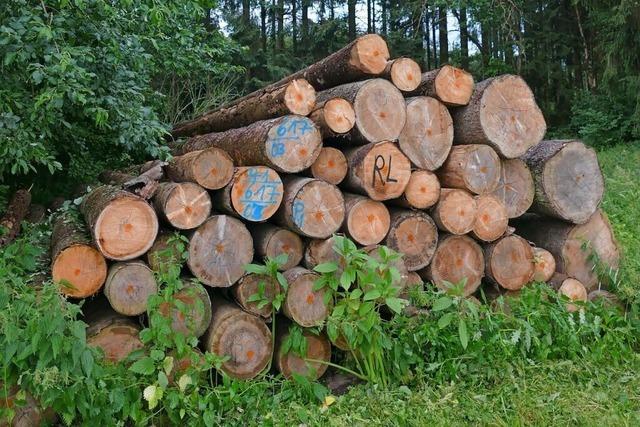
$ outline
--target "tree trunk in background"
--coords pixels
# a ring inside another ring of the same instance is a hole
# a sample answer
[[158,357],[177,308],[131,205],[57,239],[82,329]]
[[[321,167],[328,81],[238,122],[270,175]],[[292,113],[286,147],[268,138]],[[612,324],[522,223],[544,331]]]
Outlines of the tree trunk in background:
[[274,51],[276,48],[276,0],[272,0],[270,10],[269,12],[271,28],[271,40]]
[[430,36],[429,25],[431,18],[431,14],[429,9],[427,5],[424,10],[425,15],[424,15],[422,23],[423,39],[423,45],[426,49],[426,60],[423,65],[426,65],[426,70],[432,70],[431,55],[431,50],[432,52],[431,45]]
[[276,51],[282,51],[284,47],[284,0],[277,0],[277,8],[276,12],[277,16],[277,26],[276,47]]
[[375,7],[376,5],[375,0],[372,0],[371,5],[371,23],[372,33],[376,33],[376,22]]
[[367,33],[372,33],[372,15],[371,11],[372,7],[372,2],[371,0],[367,0]]
[[463,69],[468,69],[469,67],[468,33],[467,12],[466,7],[461,7],[459,15],[460,35],[461,53],[461,64]]
[[291,0],[292,7],[291,11],[292,33],[292,49],[293,53],[296,53],[298,48],[297,38],[298,34],[297,29],[297,18],[298,10],[297,6],[298,0]]
[[448,48],[448,38],[447,15],[447,8],[441,5],[438,9],[438,20],[439,18],[438,26],[439,28],[440,64],[444,64],[449,61]]
[[357,0],[348,0],[348,32],[349,40],[352,40],[356,38],[356,6]]
[[488,24],[485,22],[480,22],[481,30],[481,42],[482,40],[481,49],[481,54],[484,71],[483,74],[484,76],[486,73],[486,69],[489,65],[490,53],[490,45]]
[[335,19],[335,9],[334,0],[329,0],[330,2],[330,19],[333,20]]
[[319,23],[323,23],[325,19],[326,9],[326,4],[325,0],[320,0],[319,5],[318,17],[318,21]]
[[388,13],[387,0],[381,0],[382,16],[382,32],[385,36],[387,34],[388,26],[388,19],[387,15]]
[[267,12],[266,7],[265,0],[260,0],[260,7],[261,29],[261,40],[262,50],[266,52],[267,46]]
[[436,28],[436,15],[437,15],[435,7],[434,7],[432,15],[431,24],[432,41],[433,51],[434,64],[432,65],[435,67],[439,67],[439,63],[437,55],[437,49]]
[[[309,36],[309,23],[308,14],[309,4],[309,0],[302,0],[302,6],[301,29],[301,36],[303,48],[306,49],[308,48]],[[322,9],[321,12],[321,20],[323,20],[324,10],[324,1],[321,4]]]
[[250,24],[250,0],[242,0],[242,22],[243,30],[247,30],[249,28]]

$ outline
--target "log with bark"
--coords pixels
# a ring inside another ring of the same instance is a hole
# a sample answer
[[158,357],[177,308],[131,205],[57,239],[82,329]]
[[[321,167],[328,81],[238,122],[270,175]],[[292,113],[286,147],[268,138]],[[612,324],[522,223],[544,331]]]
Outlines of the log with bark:
[[148,298],[157,293],[158,287],[153,273],[151,269],[141,261],[133,261],[129,262],[121,262],[113,264],[109,269],[104,288],[104,294],[113,309],[120,314],[127,316],[134,316],[142,314],[146,311]]
[[433,220],[425,212],[395,208],[391,210],[391,223],[389,231],[384,244],[390,248],[402,254],[404,263],[409,271],[415,271],[423,268],[427,266],[431,260],[435,251],[438,241],[438,233],[437,228]]
[[267,366],[272,357],[272,337],[271,332],[264,322],[259,317],[246,313],[233,304],[220,298],[214,298],[212,302],[213,308],[213,314],[210,325],[204,337],[203,342],[205,350],[228,359],[222,363],[221,368],[230,377],[238,379],[251,379],[260,374]]
[[406,121],[398,138],[399,147],[406,156],[419,168],[433,171],[442,166],[450,152],[454,138],[453,123],[450,113],[444,105],[433,97],[420,97],[406,98]]
[[158,160],[147,162],[141,165],[135,165],[129,168],[125,171],[114,171],[106,170],[101,173],[100,179],[104,184],[118,186],[123,189],[134,193],[146,200],[153,197],[157,189],[159,181],[164,178],[164,168],[168,163]]
[[187,337],[191,336],[200,337],[205,333],[212,319],[212,303],[208,293],[204,287],[195,281],[191,281],[186,278],[182,280],[182,288],[172,295],[171,300],[162,302],[157,310],[162,316],[171,320],[171,328],[174,333],[181,334]]
[[106,361],[112,363],[117,363],[123,361],[133,351],[142,349],[144,346],[139,337],[140,330],[140,326],[129,318],[118,313],[113,310],[105,299],[99,298],[84,306],[83,310],[85,314],[85,321],[88,325],[86,333],[88,345],[102,350]]
[[303,337],[306,342],[305,347],[307,351],[303,354],[298,354],[295,349],[291,348],[291,343],[287,342],[290,336],[290,328],[294,325],[290,322],[282,322],[276,332],[276,337],[274,355],[274,364],[277,370],[286,378],[290,378],[295,374],[307,378],[312,381],[319,379],[326,371],[331,358],[331,344],[327,337],[322,334],[315,334],[307,330],[302,331]]
[[585,223],[595,212],[602,199],[604,191],[604,182],[595,151],[577,140],[550,140],[542,142],[528,151],[522,158],[528,165],[533,175],[535,184],[535,196],[532,211],[578,224]]
[[335,98],[342,98],[352,104],[355,114],[355,123],[351,130],[339,135],[338,141],[342,143],[361,144],[384,141],[393,141],[397,139],[405,124],[406,118],[406,111],[405,102],[400,91],[391,83],[383,79],[373,79],[364,81],[340,85],[318,93],[318,102],[325,102]]
[[453,107],[463,106],[468,104],[471,98],[474,88],[474,80],[472,75],[466,71],[449,65],[445,65],[437,69],[425,72],[421,75],[420,82],[416,89],[408,93],[408,95],[415,96],[425,96],[434,97],[448,106]]
[[391,203],[406,208],[427,209],[436,204],[440,196],[441,189],[439,181],[436,175],[432,172],[425,170],[415,170],[411,172],[409,181],[403,194],[397,199],[391,200]]
[[129,260],[139,257],[149,249],[155,240],[158,230],[158,219],[152,207],[140,197],[113,186],[105,185],[95,189],[85,196],[80,208],[91,231],[94,243],[104,256],[112,260],[121,261]]
[[500,177],[498,185],[492,194],[502,201],[507,210],[507,214],[509,218],[517,218],[524,214],[532,205],[534,198],[535,190],[533,178],[529,169],[525,162],[520,159],[501,159],[501,166]]
[[548,282],[556,271],[556,263],[552,254],[545,249],[537,247],[533,247],[534,261],[534,274],[531,281]]
[[315,178],[322,180],[334,185],[340,184],[346,176],[348,171],[348,165],[347,160],[342,151],[332,147],[323,147],[317,159],[312,165],[310,169],[310,175]]
[[518,234],[547,250],[552,254],[556,262],[556,270],[560,273],[576,279],[583,283],[589,291],[597,289],[599,280],[594,266],[593,253],[597,256],[603,266],[614,270],[618,268],[620,252],[610,224],[604,212],[597,210],[585,224],[576,225],[550,218],[526,216],[514,222]]
[[284,180],[284,197],[280,208],[274,217],[275,222],[301,235],[313,238],[326,238],[330,236],[340,228],[345,216],[344,200],[342,194],[336,186],[320,180],[295,176],[287,176]]
[[501,237],[506,233],[508,225],[508,218],[506,209],[503,203],[495,196],[488,194],[483,194],[475,197],[477,208],[476,218],[471,233],[475,239],[485,242],[491,242]]
[[299,172],[311,166],[319,154],[322,144],[322,138],[319,130],[311,120],[305,117],[294,115],[289,115],[284,117],[256,122],[244,127],[217,133],[211,133],[190,138],[179,150],[180,154],[214,147],[222,149],[227,152],[237,166],[268,166],[280,172],[294,173]]
[[295,267],[283,273],[288,285],[286,297],[282,307],[282,313],[287,317],[303,327],[309,327],[320,326],[329,315],[331,310],[332,305],[332,301],[326,301],[325,295],[326,289],[314,290],[314,285],[316,281],[320,276],[316,273],[301,267]]
[[534,273],[534,254],[532,249],[528,242],[522,238],[514,234],[503,238],[495,242],[485,245],[484,249],[485,269],[485,276],[492,282],[496,283],[502,287],[509,290],[518,290],[531,281]]
[[249,125],[257,121],[264,120],[291,114],[306,116],[312,111],[315,105],[316,91],[303,77],[282,83],[268,86],[237,99],[217,109],[206,113],[190,121],[178,123],[171,132],[172,138],[186,137],[213,132],[220,132]]
[[60,291],[67,296],[75,298],[85,298],[95,294],[103,287],[107,274],[107,265],[103,256],[91,242],[89,235],[80,221],[69,214],[61,214],[54,223],[51,239],[51,273],[54,283],[58,283]]
[[221,188],[228,184],[234,172],[234,164],[232,159],[224,150],[214,147],[189,152],[181,156],[174,157],[165,168],[167,176],[170,180],[177,182],[194,182],[209,190],[216,190]]
[[334,262],[338,267],[337,274],[341,274],[344,266],[344,260],[334,249],[336,243],[334,238],[332,237],[325,239],[317,239],[309,240],[305,249],[303,263],[305,267],[312,270],[318,265],[323,263]]
[[283,196],[283,185],[279,175],[273,169],[263,166],[252,166],[250,167],[236,167],[231,181],[222,189],[214,193],[213,202],[215,207],[219,210],[242,218],[247,221],[258,222],[264,221],[273,216],[280,206]]
[[359,244],[364,245],[370,245],[377,244],[383,240],[389,231],[390,221],[389,209],[381,202],[372,200],[365,196],[357,195],[348,193],[344,193],[345,211],[345,217],[342,227],[342,231],[353,240]]
[[309,116],[319,129],[323,138],[328,138],[337,137],[352,130],[355,124],[355,112],[352,103],[343,98],[337,97],[328,99],[320,103],[317,107]]
[[302,259],[304,250],[304,244],[299,236],[291,231],[268,223],[250,225],[250,231],[253,238],[256,257],[263,259],[267,257],[273,259],[283,254],[287,255],[287,259],[285,263],[280,266],[279,270],[284,271],[294,267],[299,264]]
[[28,190],[20,189],[15,192],[6,208],[4,216],[0,220],[0,248],[7,245],[17,238],[20,232],[21,222],[24,220],[28,213],[31,202],[31,195]]
[[477,214],[477,203],[473,196],[465,190],[457,189],[442,188],[438,203],[431,209],[431,215],[440,230],[453,234],[460,235],[468,233],[473,230]]
[[202,224],[209,216],[211,212],[211,199],[207,191],[198,184],[190,182],[179,183],[169,182],[161,182],[156,191],[153,201],[156,211],[166,223],[179,230],[187,230],[196,228]]
[[[29,393],[18,385],[11,385],[0,381],[0,390],[2,391],[0,397],[0,410],[3,414],[3,418],[0,421],[0,427],[29,427],[45,425],[55,425],[57,420],[57,416],[52,407],[43,408],[42,404]],[[9,424],[8,410],[13,411],[13,414]]]
[[254,252],[252,236],[242,222],[235,218],[225,215],[214,215],[194,231],[189,239],[188,258],[187,264],[191,272],[206,285],[213,287],[228,287],[234,284],[238,279],[244,275],[244,266],[252,261]]
[[437,173],[440,183],[444,187],[464,189],[475,194],[485,194],[493,192],[497,187],[500,181],[501,167],[500,159],[496,153],[491,147],[484,145],[461,145],[453,147],[447,159]]
[[[243,310],[251,314],[262,317],[267,321],[271,320],[273,308],[272,303],[276,295],[281,292],[281,288],[277,280],[268,275],[262,274],[249,273],[244,276],[232,287],[231,291],[235,301]],[[254,296],[261,298],[255,301]]]
[[359,194],[368,195],[372,200],[383,201],[397,198],[402,195],[408,184],[411,174],[411,167],[409,159],[401,152],[395,143],[389,142],[378,142],[369,144],[349,150],[345,153],[350,168],[344,183],[345,188]]
[[533,93],[521,77],[512,75],[504,75],[485,80],[477,84],[468,105],[453,110],[454,128],[454,143],[459,144],[486,144],[492,146],[503,158],[516,158],[522,156],[528,149],[541,141],[546,131],[546,123],[542,114],[535,101]]
[[612,307],[617,309],[622,313],[624,313],[626,309],[625,305],[621,299],[615,294],[605,290],[595,290],[588,293],[588,301],[597,304],[601,304],[607,307]]
[[583,284],[580,281],[573,278],[566,278],[562,283],[558,290],[559,294],[568,298],[572,302],[568,302],[565,306],[568,312],[574,312],[579,310],[581,306],[571,303],[574,302],[579,302],[586,303],[588,299],[588,295],[587,290]]
[[419,64],[411,58],[400,57],[388,62],[381,76],[382,77],[392,82],[397,88],[403,92],[411,92],[418,88],[421,82],[421,69]]
[[455,286],[464,282],[463,295],[468,296],[474,293],[480,285],[485,269],[485,265],[482,248],[471,238],[467,236],[446,235],[440,237],[439,242],[431,262],[427,268],[417,271],[422,278],[433,283],[442,290],[449,290],[450,286]]

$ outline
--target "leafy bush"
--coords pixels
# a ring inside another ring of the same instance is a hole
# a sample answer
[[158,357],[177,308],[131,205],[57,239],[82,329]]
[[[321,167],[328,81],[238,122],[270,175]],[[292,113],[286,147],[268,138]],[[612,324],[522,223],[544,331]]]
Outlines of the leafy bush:
[[124,155],[162,157],[166,151],[161,142],[168,126],[163,120],[180,116],[167,112],[169,108],[191,111],[188,99],[177,108],[163,94],[175,95],[177,82],[189,81],[191,87],[210,83],[212,78],[223,77],[233,68],[228,65],[233,46],[225,37],[201,24],[212,2],[206,0],[128,1],[88,0],[6,0],[0,10],[0,68],[3,77],[0,93],[0,180],[7,180],[9,176],[64,169],[72,177],[85,177],[89,165],[103,159],[120,160]]

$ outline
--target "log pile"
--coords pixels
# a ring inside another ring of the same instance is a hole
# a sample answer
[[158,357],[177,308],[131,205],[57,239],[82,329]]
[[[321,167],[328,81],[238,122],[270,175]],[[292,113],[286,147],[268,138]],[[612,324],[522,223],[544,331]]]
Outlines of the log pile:
[[[246,272],[245,265],[286,253],[287,261],[281,268],[289,286],[280,311],[286,325],[294,323],[304,328],[322,326],[333,305],[314,285],[316,264],[341,260],[333,250],[333,233],[342,232],[372,253],[382,243],[404,255],[398,265],[403,293],[422,279],[445,291],[456,285],[466,297],[480,291],[482,283],[506,291],[516,291],[532,281],[553,281],[569,299],[587,300],[587,292],[599,289],[592,253],[609,266],[616,267],[620,255],[607,218],[598,208],[605,187],[594,151],[578,141],[542,141],[547,127],[529,86],[518,76],[504,75],[474,84],[472,75],[449,65],[421,74],[419,64],[405,57],[390,61],[386,43],[378,35],[367,35],[302,71],[189,122],[176,125],[171,135],[187,139],[174,147],[174,159],[162,167],[151,201],[126,189],[132,179],[109,174],[108,184],[94,189],[84,199],[81,209],[87,228],[61,217],[56,224],[52,244],[52,273],[62,292],[73,298],[86,298],[103,290],[111,306],[91,320],[90,342],[104,348],[110,360],[120,360],[128,350],[140,347],[131,318],[144,312],[147,298],[158,290],[152,273],[167,266],[168,230],[180,230],[188,241],[187,271],[205,287],[186,286],[184,294],[174,296],[194,313],[178,312],[167,306],[162,313],[172,317],[173,328],[200,336],[203,349],[228,357],[221,370],[236,378],[253,378],[272,362],[287,377],[295,373],[320,377],[331,356],[331,346],[344,347],[344,343],[330,343],[325,336],[305,332],[313,364],[279,351],[290,330],[285,326],[270,334],[271,305],[258,304],[253,296],[260,292],[267,300],[280,291],[280,284],[269,277]],[[190,309],[197,303],[206,305],[205,312]]]

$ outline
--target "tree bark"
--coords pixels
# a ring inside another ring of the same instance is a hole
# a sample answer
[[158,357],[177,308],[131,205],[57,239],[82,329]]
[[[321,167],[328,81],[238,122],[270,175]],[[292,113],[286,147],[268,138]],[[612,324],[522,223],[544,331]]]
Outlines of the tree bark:
[[117,312],[126,316],[136,316],[145,312],[147,308],[147,301],[150,296],[156,294],[158,290],[158,286],[155,280],[153,273],[149,267],[142,262],[139,261],[115,263],[110,267],[104,288],[104,293],[112,308]]
[[59,284],[60,291],[65,295],[75,298],[85,298],[95,294],[101,289],[105,281],[107,273],[107,266],[104,257],[92,244],[89,236],[81,223],[69,214],[61,214],[54,223],[51,239],[51,272],[53,282]]
[[253,241],[249,232],[243,223],[232,217],[225,215],[214,215],[197,228],[190,237],[188,251],[188,260],[187,264],[192,273],[206,285],[213,287],[228,287],[234,284],[238,279],[244,275],[244,266],[253,260]]
[[343,152],[335,148],[329,147],[323,147],[317,159],[312,165],[310,169],[310,175],[314,178],[322,180],[334,185],[340,184],[346,176],[348,171],[348,165],[347,160]]
[[260,0],[260,12],[261,26],[260,25],[261,32],[261,46],[264,53],[267,49],[267,13],[266,0]]
[[378,244],[383,240],[389,231],[390,221],[389,211],[383,203],[369,199],[368,197],[346,193],[344,193],[345,211],[345,218],[341,230],[349,237],[356,242],[364,246]]
[[452,285],[460,285],[464,280],[463,295],[467,297],[474,293],[480,285],[484,272],[484,261],[482,249],[472,238],[465,236],[446,235],[440,237],[439,242],[431,262],[428,267],[418,272],[422,278],[433,283],[442,290],[449,290]]
[[306,116],[312,111],[315,105],[316,91],[304,78],[298,78],[285,81],[280,84],[273,84],[237,99],[218,109],[210,111],[190,121],[175,124],[171,134],[174,139],[204,134],[212,132],[219,132],[242,127],[250,125],[255,122],[292,114]]
[[518,290],[531,281],[534,273],[534,256],[532,248],[527,241],[514,234],[505,237],[495,242],[485,245],[484,249],[485,269],[485,276],[491,281],[508,290]]
[[251,167],[236,167],[232,178],[227,186],[213,194],[213,202],[216,209],[250,221],[257,222],[264,221],[273,216],[281,204],[283,196],[283,185],[279,175],[272,169],[262,166],[255,166]]
[[497,187],[499,183],[501,171],[501,164],[500,159],[493,149],[488,146],[476,144],[454,146],[445,162],[437,172],[438,177],[442,186],[446,187],[463,189],[476,194],[487,194],[493,192]]
[[356,37],[356,6],[357,0],[347,0],[348,14],[347,18],[348,24],[348,36],[350,40],[354,40]]
[[401,207],[419,209],[427,209],[436,204],[440,196],[441,188],[437,176],[432,172],[425,170],[414,170],[411,174],[408,184],[403,194],[397,199],[392,200],[391,203]]
[[410,91],[405,95],[414,96],[429,96],[437,99],[446,105],[452,107],[457,107],[467,105],[471,98],[474,88],[474,80],[472,75],[465,70],[448,65],[443,65],[442,67],[423,73],[420,78],[420,82],[416,89]]
[[318,274],[301,267],[295,267],[283,273],[289,286],[285,300],[282,309],[284,315],[302,327],[309,327],[320,326],[329,315],[331,311],[332,301],[325,302],[325,289],[315,291],[314,288],[315,281],[319,278]]
[[282,254],[287,254],[287,261],[279,267],[279,270],[284,271],[294,267],[299,264],[302,259],[304,250],[304,245],[300,237],[296,234],[286,229],[282,228],[267,223],[257,224],[251,226],[250,231],[253,237],[256,256],[262,259],[268,257],[273,259]]
[[[602,211],[598,209],[585,224],[576,225],[549,218],[526,216],[514,223],[517,233],[539,246],[551,252],[556,262],[556,272],[575,278],[582,282],[589,291],[598,288],[600,280],[596,271],[592,254],[596,254],[603,267],[614,270],[618,268],[620,256],[620,251],[609,222],[606,216]],[[605,288],[608,283],[601,283]]]
[[292,51],[295,55],[298,50],[298,32],[297,21],[298,9],[297,5],[299,0],[291,0],[291,13],[292,35]]
[[[331,356],[331,346],[330,342],[324,334],[315,334],[308,331],[303,331],[303,336],[306,342],[306,354],[301,357],[290,349],[288,352],[284,353],[283,345],[289,337],[289,330],[292,324],[283,323],[276,331],[276,341],[274,355],[275,368],[286,378],[290,379],[294,374],[307,378],[311,381],[317,381],[326,371],[329,364],[321,362],[330,362]],[[307,361],[304,359],[310,359],[315,361]]]
[[284,12],[285,14],[284,5],[284,0],[277,0],[276,17],[277,29],[276,42],[276,46],[275,48],[277,52],[281,52],[284,48],[284,41],[285,37],[284,28]]
[[393,199],[401,196],[408,184],[411,174],[411,167],[409,159],[399,150],[396,144],[389,142],[381,142],[377,143],[371,143],[345,152],[349,166],[349,171],[345,181],[345,187],[358,194],[368,195],[373,200],[381,201]]
[[578,224],[586,222],[596,211],[602,199],[604,191],[604,182],[595,151],[579,141],[571,140],[544,141],[529,150],[522,158],[528,165],[533,175],[535,187],[535,196],[532,211]]
[[460,7],[459,17],[458,18],[460,29],[460,35],[461,57],[461,64],[463,69],[469,69],[469,55],[468,44],[469,38],[467,16],[467,7]]
[[454,135],[454,144],[486,144],[492,146],[503,158],[514,158],[522,156],[527,150],[541,141],[546,131],[546,125],[543,115],[535,101],[533,94],[522,78],[512,75],[505,75],[485,80],[477,84],[468,105],[457,109],[453,109]]
[[345,213],[343,196],[339,189],[335,186],[320,180],[295,176],[287,176],[284,180],[284,195],[282,204],[274,218],[275,222],[301,235],[313,238],[327,238],[339,229],[344,219]]
[[256,122],[246,127],[229,130],[224,132],[207,134],[190,138],[180,150],[181,154],[196,150],[200,150],[215,147],[225,150],[233,160],[236,166],[257,166],[262,165],[270,167],[279,172],[295,173],[310,167],[317,157],[323,144],[320,133],[311,120],[305,117],[291,115],[274,119]]
[[456,235],[461,235],[471,232],[474,226],[477,213],[477,205],[475,200],[471,194],[464,190],[456,189],[442,188],[439,201],[433,208],[431,213],[434,220],[440,230]]
[[484,242],[491,242],[498,239],[506,233],[508,225],[508,220],[507,211],[504,205],[499,199],[494,196],[489,194],[481,195],[475,197],[477,209],[476,219],[471,233],[474,238]]
[[223,150],[218,148],[213,147],[207,149],[194,151],[173,158],[166,168],[167,177],[172,181],[179,182],[194,182],[209,190],[216,190],[221,188],[228,184],[233,174],[234,168],[234,163],[230,156]]
[[515,218],[524,214],[532,205],[534,198],[535,190],[533,178],[529,169],[525,162],[519,159],[501,159],[501,168],[500,179],[497,187],[491,194],[495,196],[505,205],[507,212],[508,218]]
[[235,305],[220,298],[215,298],[211,301],[214,308],[212,320],[203,342],[205,349],[221,357],[227,357],[226,361],[222,363],[221,368],[230,377],[238,379],[252,379],[261,373],[267,366],[272,357],[272,336],[270,330],[261,319],[243,311]]
[[[301,6],[302,6],[301,26],[302,40],[303,47],[306,49],[308,47],[309,39],[309,20],[308,16],[309,2],[311,0],[302,0]],[[323,10],[322,14],[325,12]]]
[[449,61],[448,42],[447,12],[446,6],[439,6],[438,11],[438,15],[439,23],[438,21],[439,35],[439,45],[440,49],[439,53],[440,59],[440,64],[445,64]]
[[406,99],[406,122],[398,138],[398,144],[403,153],[410,159],[413,164],[422,169],[433,171],[439,168],[445,161],[451,149],[454,137],[452,119],[446,107],[434,98],[421,96]]
[[160,183],[153,200],[155,209],[166,223],[179,230],[187,230],[199,227],[209,216],[211,211],[211,199],[206,190],[197,184],[189,182],[184,183],[164,182]]
[[155,240],[158,230],[158,220],[155,212],[152,207],[141,198],[128,192],[109,185],[105,185],[95,189],[85,196],[80,208],[91,231],[94,243],[103,255],[111,260],[124,261],[139,257],[149,249]]
[[385,241],[385,245],[394,250],[403,254],[403,259],[408,271],[416,271],[426,267],[433,257],[438,241],[438,233],[436,225],[430,216],[423,212],[419,211],[400,209],[391,209],[391,223],[389,231]]
[[19,235],[20,231],[21,223],[29,212],[29,207],[31,203],[31,195],[28,190],[21,189],[15,192],[7,207],[5,214],[0,220],[0,232],[4,234],[0,234],[0,248],[9,244]]
[[383,79],[372,79],[359,82],[345,84],[328,89],[317,94],[318,103],[322,103],[335,98],[343,98],[352,104],[355,114],[355,124],[352,129],[340,135],[340,142],[347,142],[355,144],[365,144],[370,142],[393,141],[397,139],[406,121],[406,111],[404,99],[400,91],[391,83]]
[[[272,276],[249,273],[242,277],[231,289],[235,302],[245,311],[253,315],[261,317],[267,322],[271,320],[272,312],[273,308],[272,303],[275,296],[281,292],[281,288],[278,282]],[[253,295],[258,295],[264,298],[258,301],[248,301]],[[268,301],[265,305],[261,305],[264,301]],[[259,291],[262,287],[262,292]]]

